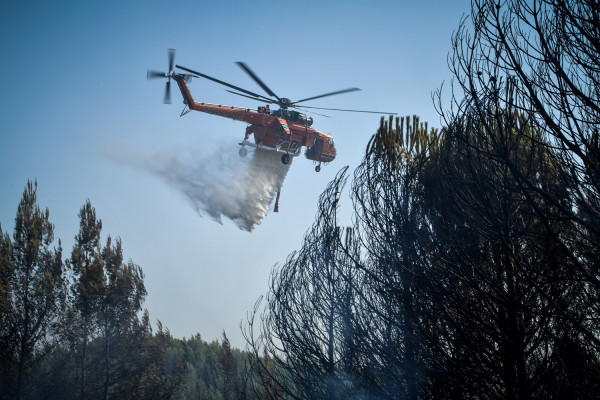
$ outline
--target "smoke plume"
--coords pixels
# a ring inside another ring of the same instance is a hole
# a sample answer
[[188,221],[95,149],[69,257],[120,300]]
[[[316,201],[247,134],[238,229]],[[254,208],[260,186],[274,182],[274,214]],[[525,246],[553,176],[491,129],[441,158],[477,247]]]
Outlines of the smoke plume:
[[247,157],[240,157],[229,144],[212,154],[186,159],[180,156],[164,155],[147,159],[142,162],[143,168],[162,178],[167,183],[185,195],[200,215],[206,214],[221,224],[223,216],[235,222],[240,229],[251,231],[267,214],[274,198],[280,189],[291,164],[284,165],[281,161],[281,153],[259,149],[249,149]]

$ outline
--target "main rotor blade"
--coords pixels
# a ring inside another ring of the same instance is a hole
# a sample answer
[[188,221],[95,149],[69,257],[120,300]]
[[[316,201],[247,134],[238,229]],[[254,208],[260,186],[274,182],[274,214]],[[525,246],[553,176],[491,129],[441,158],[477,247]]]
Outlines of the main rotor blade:
[[254,79],[256,83],[258,83],[265,92],[271,96],[275,97],[281,103],[281,99],[268,87],[266,85],[245,63],[241,62],[237,62],[238,65],[249,75]]
[[327,108],[318,107],[304,106],[298,106],[294,105],[294,107],[301,108],[306,108],[317,109],[326,110],[339,111],[350,112],[371,113],[376,114],[397,115],[397,113],[386,112],[376,111],[354,110],[347,109]]
[[178,65],[175,66],[180,69],[191,73],[196,75],[223,85],[234,89],[252,96],[264,99],[264,101],[274,101],[269,98],[252,92],[241,88],[231,84],[225,82],[209,76]]
[[168,104],[172,103],[171,102],[171,99],[170,84],[171,83],[170,78],[166,83],[164,99],[163,98],[163,103]]
[[302,102],[315,99],[334,95],[346,93],[355,91],[359,91],[362,89],[356,88],[349,88],[347,89],[341,90],[324,94],[307,98],[293,102],[292,104],[296,104]]
[[153,79],[162,78],[166,78],[167,76],[167,74],[163,72],[156,71],[148,69],[147,72],[147,79]]
[[273,100],[267,100],[259,98],[246,95],[229,90],[226,89],[226,91],[237,95],[251,99],[262,102],[265,102],[271,104],[276,104],[277,102]]
[[332,117],[324,114],[322,114],[312,111],[305,110],[295,106],[290,107],[293,108],[298,109],[304,112],[312,114],[317,115],[324,117],[330,118]]
[[175,49],[172,49],[172,48],[168,50],[169,58],[169,74],[173,69],[174,59],[175,53]]

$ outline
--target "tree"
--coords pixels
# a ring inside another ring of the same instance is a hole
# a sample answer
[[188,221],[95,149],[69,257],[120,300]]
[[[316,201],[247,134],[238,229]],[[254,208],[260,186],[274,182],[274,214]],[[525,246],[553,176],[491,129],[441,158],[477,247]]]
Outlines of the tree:
[[84,399],[93,398],[106,399],[111,397],[138,396],[142,398],[161,398],[175,393],[181,387],[186,361],[178,358],[167,360],[167,349],[172,339],[168,330],[164,331],[160,322],[157,333],[153,335],[147,311],[140,317],[146,293],[141,268],[131,261],[124,262],[121,241],[108,237],[103,247],[101,243],[102,222],[97,218],[95,210],[88,199],[79,212],[80,226],[68,264],[71,268],[73,279],[68,307],[63,325],[63,338],[74,373],[66,378],[65,384],[77,388],[77,393],[73,397]]
[[422,331],[424,327],[435,328],[435,318],[430,309],[431,302],[429,284],[436,279],[434,274],[428,275],[430,263],[426,256],[431,244],[430,226],[423,208],[423,189],[424,173],[432,152],[436,151],[440,133],[415,117],[402,118],[386,121],[382,118],[379,129],[369,142],[364,159],[355,172],[351,191],[355,216],[354,230],[360,250],[345,248],[347,254],[361,253],[363,261],[356,261],[356,268],[360,268],[366,275],[367,283],[361,287],[360,297],[364,300],[366,317],[361,325],[363,336],[363,352],[370,361],[368,379],[388,398],[402,398],[415,399],[423,395],[433,357],[431,348],[424,338]]
[[437,131],[430,131],[415,118],[396,119],[396,127],[382,119],[380,128],[369,144],[365,158],[354,174],[352,193],[356,221],[353,228],[341,229],[337,220],[337,210],[346,178],[346,168],[339,173],[320,197],[317,219],[305,236],[301,249],[290,256],[280,270],[274,273],[258,339],[253,335],[255,316],[250,317],[247,338],[259,367],[256,375],[263,378],[261,387],[278,387],[294,398],[348,398],[366,396],[377,398],[417,398],[425,393],[433,356],[424,341],[420,326],[426,321],[433,326],[428,295],[422,270],[424,250],[428,244],[422,209],[422,175],[431,150],[436,147]]
[[[291,255],[283,266],[273,276],[260,336],[265,342],[254,342],[250,328],[248,336],[256,360],[260,360],[262,345],[269,351],[262,359],[262,373],[269,382],[276,381],[288,395],[299,398],[346,398],[366,395],[378,398],[417,398],[423,394],[434,357],[422,338],[421,326],[426,321],[433,326],[426,283],[423,272],[423,256],[429,240],[422,210],[422,177],[429,154],[436,146],[438,134],[415,118],[396,119],[396,127],[382,119],[378,132],[369,143],[364,160],[354,173],[352,195],[356,220],[353,228],[341,229],[337,220],[337,210],[346,178],[346,168],[340,172],[320,197],[317,219],[305,237],[301,249]],[[265,359],[273,362],[275,368],[267,368]],[[253,328],[254,318],[250,318],[249,327]]]
[[[154,399],[159,400],[171,398],[183,390],[188,354],[185,350],[180,354],[176,355],[169,354],[168,350],[174,340],[168,329],[164,329],[160,320],[158,323],[158,331],[154,334],[146,336],[138,353],[137,361],[138,367],[142,372],[133,386],[131,398],[135,398],[152,400]],[[146,311],[144,319],[148,319]]]
[[254,386],[258,396],[268,396],[273,399],[281,398],[282,392],[293,398],[306,399],[324,399],[349,398],[360,390],[352,378],[353,366],[351,314],[353,297],[351,283],[355,277],[337,243],[344,233],[336,223],[338,202],[346,177],[346,167],[334,179],[320,198],[318,215],[312,228],[305,236],[301,250],[290,255],[280,270],[274,271],[258,337],[254,328],[257,309],[249,321],[246,334],[249,345],[254,355],[254,376],[261,381]]
[[13,346],[10,325],[12,314],[12,289],[11,284],[14,271],[14,267],[10,259],[12,252],[12,242],[9,235],[4,234],[0,224],[0,389],[0,396],[6,395],[13,383],[11,378],[14,358]]
[[143,282],[143,274],[141,268],[130,261],[124,264],[121,243],[120,239],[113,245],[110,236],[102,252],[102,259],[105,270],[105,283],[100,301],[100,309],[98,315],[99,343],[101,347],[99,361],[101,366],[102,398],[106,399],[116,393],[128,393],[142,371],[139,366],[128,362],[129,355],[140,349],[144,337],[149,334],[149,323],[147,319],[140,321],[137,314],[141,311],[146,292]]
[[572,257],[575,247],[557,246],[556,231],[564,243],[578,243],[585,234],[567,218],[558,218],[574,197],[561,178],[561,163],[534,118],[514,108],[504,109],[490,102],[485,113],[472,108],[441,131],[429,130],[416,119],[383,122],[367,147],[365,158],[355,172],[351,191],[355,223],[345,236],[339,233],[337,209],[345,179],[345,169],[333,180],[320,198],[318,217],[299,251],[292,254],[273,278],[258,336],[253,336],[257,312],[249,319],[247,337],[264,387],[276,385],[293,398],[369,397],[386,399],[423,398],[561,398],[566,392],[578,398],[597,397],[600,360],[590,335],[598,299],[591,284],[576,273],[579,260]]
[[254,393],[256,393],[256,398],[261,399],[283,400],[285,395],[281,385],[274,379],[276,373],[273,362],[266,347],[263,347],[263,356],[259,368],[255,371],[258,372],[258,376],[254,377],[254,381],[259,383],[258,387],[253,387]]
[[522,188],[509,165],[515,166],[521,174],[535,181],[563,205],[569,201],[568,191],[559,184],[554,173],[552,153],[527,117],[490,107],[483,120],[482,114],[468,115],[447,128],[434,165],[438,179],[429,183],[430,215],[436,230],[436,267],[440,284],[432,287],[443,301],[444,328],[441,332],[451,346],[443,355],[445,362],[453,370],[462,372],[449,384],[472,396],[498,396],[517,399],[541,396],[537,390],[551,369],[560,369],[562,365],[553,365],[552,358],[557,341],[570,326],[552,310],[553,304],[567,302],[582,286],[565,274],[569,267],[569,259],[561,249],[555,247],[546,227],[562,231],[565,238],[573,238],[577,236],[564,221],[540,218],[539,211],[553,206],[536,194]]
[[58,248],[52,248],[54,227],[49,221],[49,211],[42,212],[36,202],[37,184],[28,183],[17,211],[13,240],[0,229],[0,398],[88,399],[99,398],[169,398],[181,390],[184,378],[187,352],[176,355],[166,354],[173,338],[158,322],[158,332],[153,335],[147,310],[142,313],[142,304],[146,295],[141,268],[130,261],[125,263],[120,240],[113,241],[109,236],[103,248],[100,242],[102,224],[88,200],[80,211],[80,226],[71,257],[65,265],[62,260],[62,251],[58,240]]
[[[598,353],[600,349],[598,315],[600,247],[600,205],[598,128],[600,121],[600,95],[598,91],[600,52],[598,43],[600,10],[596,1],[517,0],[501,3],[483,0],[474,2],[470,20],[465,17],[453,39],[453,52],[449,60],[455,77],[452,108],[444,108],[440,99],[439,107],[448,126],[461,127],[452,134],[471,149],[472,160],[484,160],[489,166],[494,161],[511,186],[508,198],[519,201],[521,210],[527,210],[529,224],[534,224],[535,240],[527,239],[529,249],[521,255],[534,255],[546,249],[544,269],[533,267],[530,259],[517,278],[537,293],[553,328],[546,333],[543,340],[548,349],[542,360],[555,376],[561,376],[561,386],[571,388],[573,395],[584,398],[597,396],[595,385],[590,382],[598,380]],[[578,384],[572,377],[573,366],[564,352],[569,347],[585,361]],[[528,158],[510,156],[505,145],[508,135],[497,136],[500,131],[513,132],[512,143],[520,143],[523,155],[529,154]],[[507,122],[507,116],[519,115],[526,123]],[[523,248],[524,244],[509,242],[513,248]],[[547,381],[546,389],[556,386]],[[526,220],[511,224],[517,226]]]
[[43,351],[45,345],[53,340],[54,326],[60,314],[64,300],[64,289],[62,253],[59,240],[58,248],[51,248],[54,238],[54,226],[49,222],[49,210],[42,211],[37,204],[37,183],[29,181],[17,210],[12,244],[9,238],[2,233],[0,237],[0,268],[3,284],[10,283],[10,288],[2,286],[2,316],[4,345],[8,341],[7,353],[7,361],[12,363],[9,373],[17,379],[13,382],[6,382],[9,394],[14,390],[16,399],[24,398],[27,394],[28,373],[35,363],[39,362],[43,353],[36,356],[36,351]]
[[[600,122],[600,95],[598,91],[600,54],[598,39],[600,31],[600,9],[594,0],[572,2],[560,0],[514,0],[501,3],[489,0],[474,1],[470,18],[463,21],[453,38],[453,52],[449,61],[455,77],[452,108],[446,109],[439,102],[439,108],[449,126],[466,114],[478,114],[477,119],[483,122],[489,109],[512,110],[528,117],[546,146],[552,151],[552,168],[557,181],[568,191],[570,198],[568,203],[556,198],[552,187],[540,186],[534,176],[524,174],[517,164],[505,163],[528,198],[543,198],[544,203],[552,206],[534,209],[542,221],[563,220],[569,223],[568,232],[577,232],[577,236],[566,236],[556,225],[548,224],[544,226],[554,243],[569,259],[567,276],[584,283],[587,289],[576,295],[577,307],[568,307],[568,304],[552,303],[553,310],[573,324],[573,328],[591,350],[597,353],[600,349],[598,320],[590,316],[598,314],[598,292],[600,285],[597,268],[600,262],[600,155],[598,126]],[[530,136],[530,141],[538,140]]]
[[[369,144],[365,158],[355,173],[351,191],[355,218],[349,241],[336,234],[336,211],[343,179],[338,175],[320,198],[318,218],[302,245],[273,276],[259,336],[252,336],[256,313],[249,320],[248,339],[257,365],[291,397],[335,397],[324,389],[327,372],[348,374],[353,383],[343,383],[346,397],[367,393],[376,398],[564,398],[566,393],[575,398],[597,398],[600,373],[600,326],[598,321],[600,286],[600,186],[599,109],[600,9],[596,1],[567,2],[560,0],[508,1],[474,0],[470,22],[466,18],[453,38],[453,53],[449,60],[456,78],[450,109],[442,107],[441,92],[438,105],[446,125],[439,134],[414,121],[397,120],[395,129],[384,121]],[[264,346],[269,357],[259,357]],[[265,367],[273,359],[274,368]]]
[[232,354],[231,345],[224,331],[221,346],[219,357],[219,361],[223,378],[222,395],[223,400],[244,400],[246,397],[246,389],[240,377],[237,363]]
[[88,384],[86,380],[86,376],[88,369],[88,345],[94,338],[97,331],[96,318],[100,310],[103,289],[105,285],[104,265],[100,256],[101,250],[100,238],[102,226],[101,221],[96,219],[96,212],[88,199],[79,212],[80,224],[79,234],[75,236],[75,243],[69,262],[74,281],[71,288],[72,294],[70,305],[66,319],[65,330],[71,349],[76,356],[75,361],[75,385],[80,399],[86,398]]

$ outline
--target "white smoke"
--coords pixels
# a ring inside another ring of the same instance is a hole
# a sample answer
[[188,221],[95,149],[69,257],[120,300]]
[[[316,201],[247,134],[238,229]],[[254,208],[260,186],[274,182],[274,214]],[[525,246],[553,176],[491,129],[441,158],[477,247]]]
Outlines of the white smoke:
[[221,224],[223,216],[236,223],[240,229],[251,231],[267,214],[274,198],[281,187],[291,164],[284,165],[281,161],[281,153],[267,150],[250,148],[246,157],[240,157],[235,147],[228,145],[210,154],[184,158],[179,155],[163,155],[144,158],[138,162],[143,168],[162,178],[166,183],[180,191],[188,198],[200,215],[207,214]]

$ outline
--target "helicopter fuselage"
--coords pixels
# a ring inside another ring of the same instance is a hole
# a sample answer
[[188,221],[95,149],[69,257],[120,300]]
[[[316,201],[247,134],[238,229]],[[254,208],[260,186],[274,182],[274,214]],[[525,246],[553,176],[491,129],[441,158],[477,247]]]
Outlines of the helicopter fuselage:
[[[240,144],[273,150],[294,156],[300,155],[302,147],[306,147],[305,156],[309,159],[321,163],[327,163],[333,161],[337,154],[335,144],[332,136],[310,127],[313,119],[303,114],[295,111],[284,109],[270,111],[268,107],[260,107],[256,110],[237,107],[195,102],[191,94],[184,75],[173,74],[172,78],[177,82],[185,103],[189,109],[248,123],[244,139]],[[254,136],[254,143],[249,141],[250,136]]]

